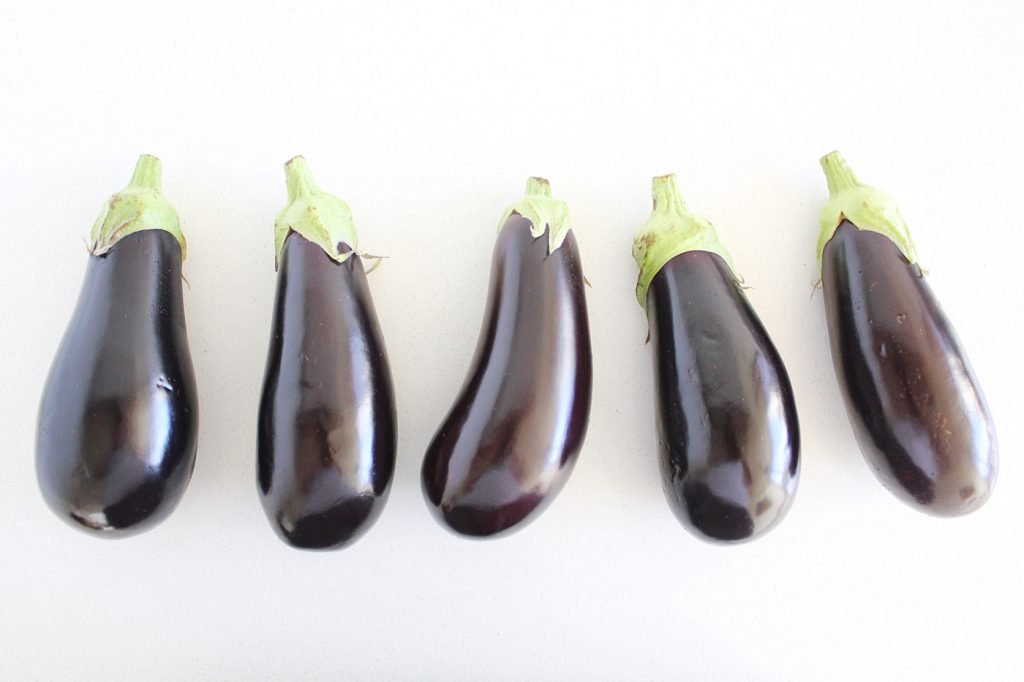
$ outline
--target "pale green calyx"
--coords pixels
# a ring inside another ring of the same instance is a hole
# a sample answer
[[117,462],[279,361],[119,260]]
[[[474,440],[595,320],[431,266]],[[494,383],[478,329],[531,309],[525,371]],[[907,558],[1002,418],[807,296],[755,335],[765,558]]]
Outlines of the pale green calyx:
[[827,180],[830,197],[822,212],[820,220],[821,227],[817,245],[817,258],[820,274],[822,254],[825,246],[843,221],[848,220],[858,228],[883,234],[893,241],[910,263],[916,262],[916,250],[909,230],[892,196],[884,191],[861,183],[838,151],[834,151],[820,159]]
[[733,269],[730,255],[718,239],[717,233],[711,223],[687,210],[678,191],[674,173],[662,176],[654,177],[652,181],[653,209],[650,217],[634,238],[632,252],[640,271],[636,288],[637,301],[645,308],[648,288],[655,275],[673,258],[684,253],[697,250],[710,252],[719,255]]
[[541,237],[546,229],[548,230],[548,254],[552,253],[560,247],[571,228],[567,203],[552,198],[550,183],[546,179],[538,177],[530,177],[527,181],[525,193],[523,199],[507,208],[498,226],[499,231],[513,214],[517,214],[531,222],[531,234],[535,239]]
[[186,253],[186,242],[181,231],[177,213],[172,205],[162,196],[161,189],[162,169],[160,159],[144,153],[139,158],[130,182],[123,190],[113,195],[104,206],[91,231],[90,242],[90,252],[97,256],[105,255],[120,239],[142,230],[159,229],[169,232],[180,244],[183,261]]
[[[351,213],[347,204],[339,198],[320,190],[315,183],[308,165],[302,156],[296,156],[285,164],[288,198],[288,204],[277,216],[275,224],[275,268],[279,263],[285,240],[291,232],[296,232],[307,240],[321,247],[329,257],[340,263],[345,261],[356,251],[357,237]],[[347,245],[349,250],[342,250],[341,245]]]

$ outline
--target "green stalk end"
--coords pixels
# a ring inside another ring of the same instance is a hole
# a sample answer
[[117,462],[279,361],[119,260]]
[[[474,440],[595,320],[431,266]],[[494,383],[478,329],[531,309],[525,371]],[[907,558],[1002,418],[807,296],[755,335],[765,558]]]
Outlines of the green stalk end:
[[[297,156],[285,163],[285,174],[289,204],[278,214],[275,224],[275,268],[279,263],[285,240],[291,232],[296,232],[309,241],[321,247],[329,257],[340,263],[350,258],[357,248],[357,237],[350,209],[340,198],[320,190],[316,184],[308,164],[302,156]],[[340,245],[347,245],[350,250],[341,251]]]
[[139,158],[128,186],[143,189],[149,189],[157,192],[161,192],[162,186],[162,165],[160,161],[157,157],[147,154],[142,154]]
[[526,197],[537,198],[552,198],[552,193],[550,183],[547,179],[539,177],[531,177],[527,179],[525,194]]
[[825,174],[830,196],[834,196],[843,190],[863,186],[838,150],[834,151],[821,158],[820,163]]
[[821,158],[821,165],[825,174],[830,196],[821,214],[817,250],[817,259],[820,277],[822,256],[825,246],[843,221],[849,221],[859,229],[877,232],[890,238],[911,264],[917,261],[916,251],[911,234],[892,196],[883,191],[860,182],[841,154],[836,150]]
[[526,188],[523,199],[507,208],[498,226],[499,231],[513,214],[518,214],[529,221],[531,234],[535,239],[540,238],[547,229],[548,235],[548,254],[552,253],[560,247],[571,228],[567,203],[553,198],[550,183],[546,179],[534,176],[527,179]]
[[666,174],[668,175],[657,176],[652,179],[652,190],[653,206],[656,211],[660,207],[664,211],[681,214],[686,210],[685,205],[678,190],[675,174]]
[[641,307],[646,309],[646,297],[651,282],[657,273],[673,258],[689,251],[700,250],[717,254],[732,268],[732,258],[718,239],[717,233],[711,223],[691,212],[687,209],[678,190],[674,173],[652,178],[653,209],[649,219],[634,237],[632,253],[640,271],[636,287],[636,296]]
[[183,261],[186,255],[186,245],[176,210],[161,194],[162,168],[160,160],[155,156],[144,154],[139,157],[132,176],[127,186],[108,200],[92,228],[90,240],[90,252],[97,257],[109,252],[117,242],[129,235],[143,230],[160,229],[169,232],[178,242],[181,248]]
[[288,201],[293,202],[302,197],[309,197],[318,189],[315,182],[310,168],[303,156],[296,156],[285,163],[285,171]]

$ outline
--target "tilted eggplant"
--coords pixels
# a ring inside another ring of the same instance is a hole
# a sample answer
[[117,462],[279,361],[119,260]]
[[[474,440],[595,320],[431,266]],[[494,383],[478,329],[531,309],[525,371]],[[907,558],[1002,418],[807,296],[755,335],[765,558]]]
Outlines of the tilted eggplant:
[[591,400],[592,360],[583,276],[576,239],[570,227],[566,203],[552,199],[549,183],[541,178],[529,178],[525,198],[509,208],[501,222],[492,260],[490,289],[476,353],[467,378],[455,402],[427,450],[422,469],[423,492],[435,517],[454,532],[471,536],[493,536],[512,531],[538,515],[566,483],[584,440]]
[[799,429],[792,388],[781,358],[741,288],[728,255],[711,224],[687,210],[677,190],[674,174],[652,179],[654,208],[650,219],[634,238],[633,255],[640,269],[636,294],[647,315],[655,373],[657,439],[663,488],[672,511],[685,527],[704,540],[731,542],[753,539],[777,525],[789,508],[797,488],[799,473]]
[[318,189],[302,156],[286,163],[289,203],[276,220],[278,279],[271,340],[259,411],[258,442],[258,485],[264,509],[274,530],[288,545],[305,549],[336,549],[349,545],[365,533],[380,516],[387,498],[395,464],[396,418],[391,373],[361,257],[356,253],[356,234],[348,206],[339,199]]
[[144,155],[139,160],[129,186],[110,199],[93,228],[88,266],[79,299],[47,379],[39,413],[36,455],[37,476],[44,498],[54,512],[75,527],[107,537],[127,536],[152,528],[170,514],[183,496],[194,467],[197,442],[197,392],[186,331],[181,282],[185,245],[175,210],[161,194],[161,164],[155,157]]
[[821,159],[831,196],[822,214],[817,251],[833,360],[853,429],[865,459],[882,484],[902,500],[923,511],[940,516],[960,516],[981,507],[990,494],[997,474],[997,446],[993,422],[978,382],[952,326],[924,278],[916,258],[913,240],[892,196],[859,182],[837,151]]

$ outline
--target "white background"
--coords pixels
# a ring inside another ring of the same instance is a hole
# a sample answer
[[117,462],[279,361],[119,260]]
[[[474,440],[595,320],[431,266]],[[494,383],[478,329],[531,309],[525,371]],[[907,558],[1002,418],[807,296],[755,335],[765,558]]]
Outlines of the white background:
[[[1024,6],[1019,2],[629,2],[617,6],[469,2],[428,8],[410,4],[150,2],[81,2],[74,10],[39,1],[1,4],[0,14],[0,205],[5,258],[0,266],[0,434],[0,679],[508,679],[955,680],[1008,679],[1019,673],[1024,515],[1021,463],[1021,195],[1024,184]],[[87,258],[83,240],[103,200],[126,183],[140,151],[163,159],[166,196],[177,206],[188,241],[186,309],[202,407],[198,466],[184,501],[167,523],[138,538],[106,542],[69,529],[44,507],[33,473],[36,408],[45,376],[76,299]],[[289,550],[271,531],[255,494],[255,421],[275,287],[272,223],[285,198],[282,162],[304,153],[322,185],[349,201],[366,251],[391,256],[370,281],[393,363],[400,419],[400,454],[390,502],[373,531],[351,548],[326,555]],[[787,520],[757,543],[725,548],[704,544],[678,526],[661,493],[653,432],[652,374],[644,317],[633,297],[632,234],[649,215],[649,177],[675,170],[689,207],[714,221],[789,369],[798,398],[803,440],[801,489]],[[1001,481],[988,505],[967,519],[934,520],[899,503],[876,483],[855,446],[832,371],[820,294],[812,297],[817,217],[827,195],[817,158],[839,147],[863,179],[897,195],[934,287],[969,351],[996,418],[1002,447]],[[531,173],[545,175],[570,206],[588,277],[596,383],[589,435],[574,475],[557,501],[531,527],[501,541],[471,542],[450,535],[428,516],[419,488],[420,457],[465,375],[479,328],[496,221]]]

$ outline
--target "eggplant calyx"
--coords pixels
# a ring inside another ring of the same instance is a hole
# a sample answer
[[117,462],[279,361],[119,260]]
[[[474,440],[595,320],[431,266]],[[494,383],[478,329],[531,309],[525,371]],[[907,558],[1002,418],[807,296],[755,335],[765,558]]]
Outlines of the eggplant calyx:
[[535,239],[541,237],[548,230],[548,254],[552,253],[560,247],[571,228],[568,207],[565,202],[553,198],[549,181],[540,177],[529,177],[523,199],[509,206],[504,213],[498,226],[499,231],[514,213],[531,222],[531,234]]
[[830,197],[822,212],[820,220],[821,228],[817,245],[817,259],[820,277],[822,256],[824,248],[842,222],[847,219],[858,228],[883,234],[893,242],[912,265],[917,259],[915,246],[910,232],[897,206],[895,199],[888,193],[860,182],[838,150],[834,151],[821,158],[820,162],[827,180]]
[[124,189],[109,198],[93,226],[90,237],[90,252],[96,256],[103,256],[121,239],[129,235],[143,230],[160,229],[169,232],[179,243],[183,261],[186,254],[186,243],[180,228],[177,212],[161,193],[162,168],[160,160],[155,156],[144,154],[139,157],[131,180]]
[[297,156],[285,163],[285,171],[288,195],[288,204],[277,216],[275,224],[275,269],[279,264],[285,241],[291,232],[296,232],[309,241],[321,247],[329,257],[339,263],[346,261],[357,249],[357,237],[350,209],[344,201],[319,189],[314,180],[308,164],[302,156]]
[[642,308],[646,308],[647,291],[651,282],[658,272],[673,258],[684,253],[697,250],[710,252],[718,255],[733,269],[731,256],[719,240],[716,231],[711,223],[687,209],[678,191],[674,174],[654,177],[652,181],[653,208],[650,218],[636,234],[633,241],[632,254],[640,270],[636,288],[637,299]]

